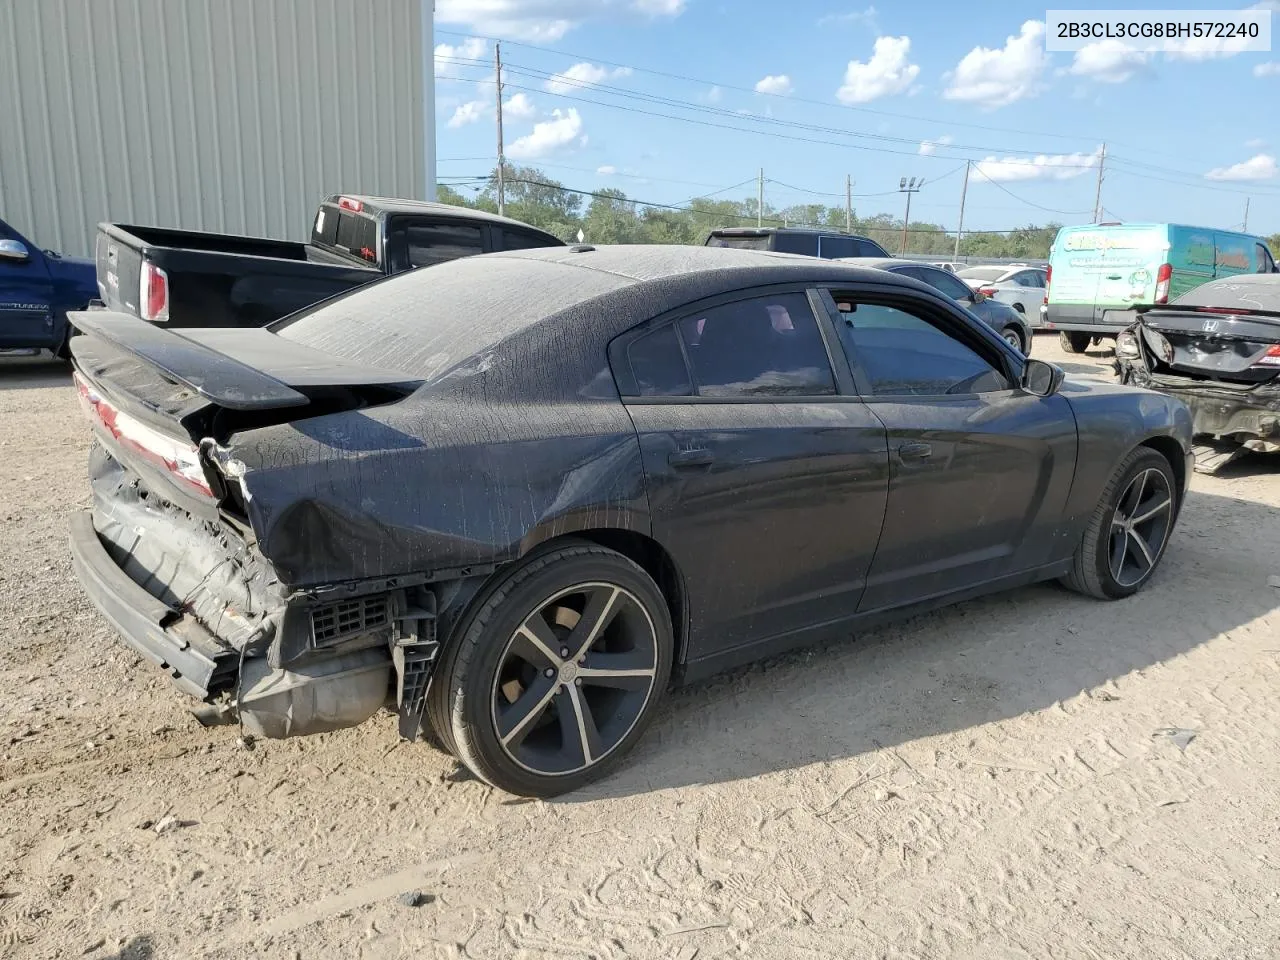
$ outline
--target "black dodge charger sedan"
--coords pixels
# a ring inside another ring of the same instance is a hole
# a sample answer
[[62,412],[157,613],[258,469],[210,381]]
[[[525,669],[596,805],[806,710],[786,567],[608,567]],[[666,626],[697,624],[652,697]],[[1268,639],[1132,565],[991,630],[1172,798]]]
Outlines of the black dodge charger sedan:
[[513,793],[550,796],[601,776],[640,736],[671,684],[927,607],[1050,578],[1102,600],[1127,597],[1149,580],[1169,541],[1187,485],[1191,423],[1179,400],[1122,385],[1065,383],[1056,367],[1026,358],[942,293],[907,277],[811,258],[719,248],[575,246],[468,258],[380,281],[261,329],[166,330],[108,310],[75,314],[74,378],[96,435],[89,462],[93,507],[72,521],[73,561],[87,593],[133,649],[166,670],[208,723],[237,720],[258,736],[297,736],[360,723],[385,706],[397,710],[403,737],[433,736],[482,779]]

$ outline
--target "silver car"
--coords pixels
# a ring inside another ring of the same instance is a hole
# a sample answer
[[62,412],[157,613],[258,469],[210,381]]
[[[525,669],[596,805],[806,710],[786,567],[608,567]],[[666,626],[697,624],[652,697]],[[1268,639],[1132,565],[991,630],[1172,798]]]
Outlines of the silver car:
[[988,299],[1008,304],[1025,317],[1029,323],[1038,327],[1040,320],[1039,309],[1046,294],[1047,281],[1045,269],[1024,264],[1000,265],[965,267],[955,274],[976,290],[980,290]]
[[844,262],[875,268],[910,277],[928,284],[954,300],[984,322],[1024,356],[1030,356],[1033,342],[1032,328],[1024,316],[1009,305],[986,297],[980,292],[969,287],[952,273],[931,264],[894,258],[839,258]]

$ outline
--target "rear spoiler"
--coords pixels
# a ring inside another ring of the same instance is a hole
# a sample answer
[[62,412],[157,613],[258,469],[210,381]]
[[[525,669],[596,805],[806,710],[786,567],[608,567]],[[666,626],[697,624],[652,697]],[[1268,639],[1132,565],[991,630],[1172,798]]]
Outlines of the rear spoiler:
[[173,331],[164,329],[126,313],[97,309],[89,311],[71,312],[67,316],[76,330],[105,340],[154,367],[167,377],[190,389],[218,406],[236,410],[259,410],[306,405],[310,402],[307,396],[278,379]]

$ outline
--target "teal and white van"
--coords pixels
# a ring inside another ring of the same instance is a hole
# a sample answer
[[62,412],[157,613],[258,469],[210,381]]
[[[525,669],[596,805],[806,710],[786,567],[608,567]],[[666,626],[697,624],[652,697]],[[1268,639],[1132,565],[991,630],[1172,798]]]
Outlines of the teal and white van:
[[1135,321],[1134,308],[1168,302],[1207,281],[1230,275],[1280,272],[1262,237],[1217,229],[1173,224],[1104,223],[1061,228],[1051,249],[1047,293],[1041,310],[1044,329],[1059,330],[1063,347],[1070,352],[1080,352],[1102,336],[1114,336]]

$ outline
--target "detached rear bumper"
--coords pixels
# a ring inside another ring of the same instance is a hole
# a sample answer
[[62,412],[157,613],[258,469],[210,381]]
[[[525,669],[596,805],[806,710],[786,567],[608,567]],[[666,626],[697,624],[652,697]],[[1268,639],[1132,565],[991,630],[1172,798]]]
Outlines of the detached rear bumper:
[[1254,439],[1266,446],[1280,443],[1280,388],[1268,384],[1246,391],[1238,391],[1192,382],[1173,382],[1169,378],[1151,375],[1142,363],[1122,359],[1116,365],[1122,381],[1171,395],[1184,402],[1192,413],[1193,433],[1197,436],[1210,436],[1246,442]]
[[203,627],[153,596],[135,582],[117,565],[100,540],[87,510],[72,517],[70,528],[71,550],[74,570],[91,602],[113,624],[128,647],[166,671],[175,685],[189,695],[204,700],[231,686],[237,671],[238,653],[221,645]]

